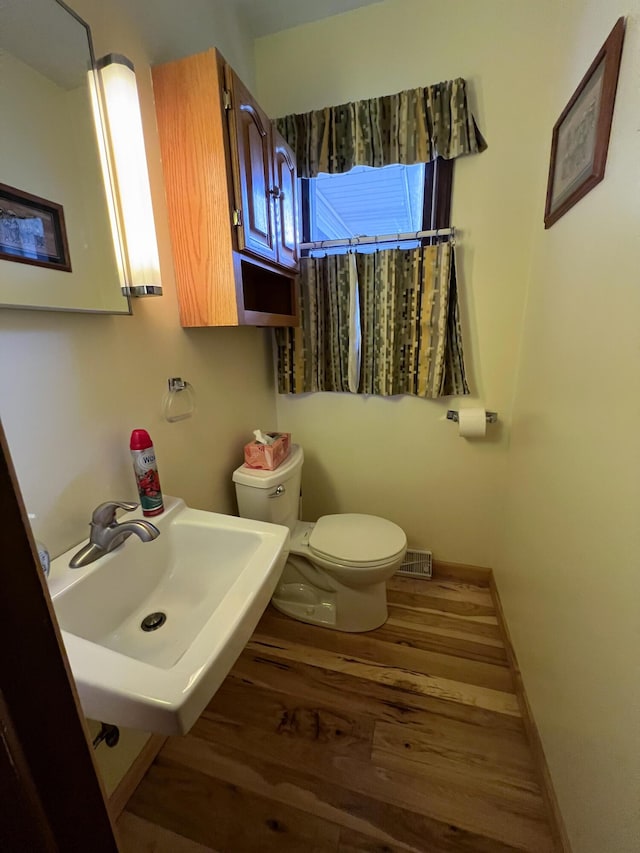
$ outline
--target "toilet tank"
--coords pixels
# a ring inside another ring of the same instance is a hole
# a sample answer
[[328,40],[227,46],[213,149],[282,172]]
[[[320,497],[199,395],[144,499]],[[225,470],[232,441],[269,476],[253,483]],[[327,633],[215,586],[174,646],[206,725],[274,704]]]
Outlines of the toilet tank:
[[240,517],[264,521],[287,526],[292,532],[298,519],[303,458],[303,451],[300,446],[294,444],[287,459],[276,470],[253,469],[243,465],[236,469],[233,475]]

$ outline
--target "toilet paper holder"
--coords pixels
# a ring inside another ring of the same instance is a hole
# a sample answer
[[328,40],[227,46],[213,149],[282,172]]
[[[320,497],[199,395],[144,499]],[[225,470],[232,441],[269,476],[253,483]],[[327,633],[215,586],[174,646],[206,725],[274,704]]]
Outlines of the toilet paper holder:
[[[496,423],[498,419],[498,415],[497,412],[490,411],[486,411],[486,423]],[[455,422],[459,422],[459,412],[455,410],[448,410],[446,415],[447,419]]]

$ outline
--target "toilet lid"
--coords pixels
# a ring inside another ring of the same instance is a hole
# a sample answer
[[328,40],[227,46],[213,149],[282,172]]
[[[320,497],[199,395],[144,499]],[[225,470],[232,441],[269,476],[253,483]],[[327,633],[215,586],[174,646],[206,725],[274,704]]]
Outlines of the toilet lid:
[[322,516],[315,525],[309,538],[309,547],[312,552],[326,559],[340,563],[356,564],[379,563],[395,557],[406,547],[406,537],[404,532],[398,525],[379,517],[363,514],[337,514]]

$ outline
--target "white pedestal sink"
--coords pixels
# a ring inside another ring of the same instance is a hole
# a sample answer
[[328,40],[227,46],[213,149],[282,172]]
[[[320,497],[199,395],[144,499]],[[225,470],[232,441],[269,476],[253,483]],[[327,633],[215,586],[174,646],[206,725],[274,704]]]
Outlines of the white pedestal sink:
[[[183,734],[190,729],[228,673],[255,628],[274,591],[289,553],[289,532],[286,527],[191,509],[181,499],[165,498],[165,512],[152,520],[162,535],[147,544],[132,536],[113,552],[82,569],[69,569],[69,562],[78,545],[53,561],[48,584],[85,715],[113,724],[166,734]],[[167,615],[161,627],[147,632],[140,627],[146,616],[157,613]],[[138,510],[122,516],[119,521],[142,517]]]

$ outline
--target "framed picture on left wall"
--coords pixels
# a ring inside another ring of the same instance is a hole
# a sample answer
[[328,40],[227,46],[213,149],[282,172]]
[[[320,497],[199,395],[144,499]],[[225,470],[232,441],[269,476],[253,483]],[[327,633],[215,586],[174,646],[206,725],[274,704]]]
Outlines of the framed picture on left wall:
[[69,254],[63,207],[57,203],[4,184],[0,183],[0,259],[46,267],[68,272],[72,270]]

